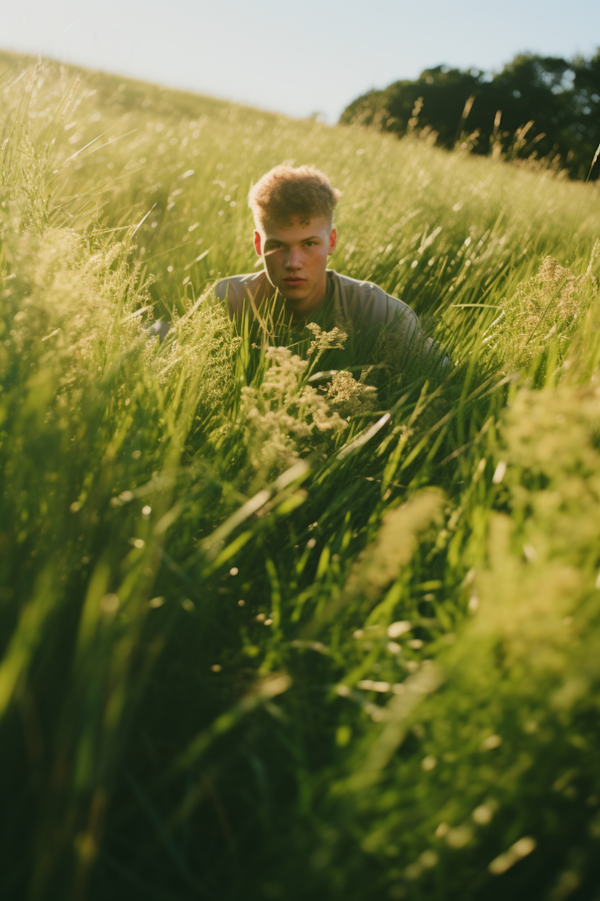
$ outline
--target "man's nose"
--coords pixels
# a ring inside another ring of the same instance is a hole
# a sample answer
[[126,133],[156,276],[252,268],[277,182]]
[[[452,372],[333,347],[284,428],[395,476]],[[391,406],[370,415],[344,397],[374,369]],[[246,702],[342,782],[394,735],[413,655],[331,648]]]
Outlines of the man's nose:
[[286,269],[299,269],[302,265],[301,252],[299,248],[292,248],[289,249],[284,262]]

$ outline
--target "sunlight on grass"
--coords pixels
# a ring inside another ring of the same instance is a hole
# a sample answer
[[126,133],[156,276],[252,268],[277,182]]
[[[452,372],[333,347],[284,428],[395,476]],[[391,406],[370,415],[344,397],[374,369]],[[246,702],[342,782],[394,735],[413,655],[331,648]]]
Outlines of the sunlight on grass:
[[[361,129],[326,126],[46,62],[36,67],[2,53],[0,201],[0,422],[2,462],[0,727],[3,735],[5,897],[224,899],[397,899],[564,898],[594,886],[600,828],[597,741],[600,480],[599,434],[598,189],[545,172],[438,150],[414,135],[401,141]],[[450,359],[449,365],[359,365],[346,335],[275,327],[261,344],[247,321],[236,328],[211,290],[218,277],[256,269],[247,191],[267,169],[283,160],[318,165],[342,191],[334,269],[373,281],[410,304]],[[158,318],[173,322],[163,344],[146,330]]]

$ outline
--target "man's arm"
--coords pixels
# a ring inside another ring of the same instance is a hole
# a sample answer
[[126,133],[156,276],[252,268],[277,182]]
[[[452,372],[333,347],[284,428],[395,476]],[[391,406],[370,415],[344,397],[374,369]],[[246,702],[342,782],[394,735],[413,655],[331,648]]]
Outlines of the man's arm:
[[[171,328],[171,322],[166,320],[157,320],[146,327],[146,333],[148,337],[154,337],[158,336],[160,344],[162,344]],[[226,278],[218,282],[214,289],[215,295],[219,300],[224,301],[227,299],[228,291],[228,284],[230,280]],[[231,317],[231,306],[229,310]]]
[[438,374],[450,363],[443,348],[432,338],[426,335],[416,314],[407,304],[387,294],[378,288],[376,301],[378,306],[377,317],[382,324],[378,342],[381,359],[392,373],[408,372],[429,375]]
[[164,340],[171,327],[171,322],[164,320],[158,320],[146,327],[146,332],[148,337],[158,336],[161,344]]

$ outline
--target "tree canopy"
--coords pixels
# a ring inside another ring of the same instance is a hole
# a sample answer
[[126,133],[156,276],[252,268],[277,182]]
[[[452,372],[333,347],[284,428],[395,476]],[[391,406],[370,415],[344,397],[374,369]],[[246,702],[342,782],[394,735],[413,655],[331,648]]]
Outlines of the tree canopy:
[[[372,90],[353,101],[343,112],[339,122],[345,124],[357,123],[373,126],[402,136],[415,127],[436,133],[439,146],[450,148],[459,145],[475,153],[486,154],[495,151],[511,158],[543,158],[566,169],[573,178],[586,178],[600,142],[600,47],[590,60],[579,56],[570,60],[529,54],[519,54],[497,74],[475,69],[463,70],[441,65],[423,71],[417,79],[398,81],[381,90]],[[600,161],[596,161],[591,178],[600,176]]]

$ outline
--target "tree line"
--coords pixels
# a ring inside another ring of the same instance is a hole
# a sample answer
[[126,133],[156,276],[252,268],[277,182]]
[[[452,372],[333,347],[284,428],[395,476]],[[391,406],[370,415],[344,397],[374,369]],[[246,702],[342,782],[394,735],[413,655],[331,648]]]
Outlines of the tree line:
[[353,101],[342,113],[339,123],[367,125],[402,136],[413,129],[434,136],[438,145],[449,149],[458,146],[477,154],[495,154],[510,158],[533,158],[566,170],[572,178],[597,178],[600,174],[598,151],[600,140],[600,47],[590,59],[579,56],[569,59],[520,53],[497,74],[475,69],[462,70],[442,65],[424,70],[416,80],[397,81],[382,90],[372,90]]

